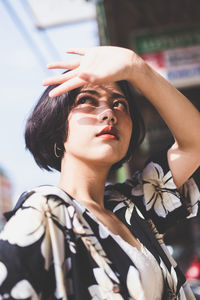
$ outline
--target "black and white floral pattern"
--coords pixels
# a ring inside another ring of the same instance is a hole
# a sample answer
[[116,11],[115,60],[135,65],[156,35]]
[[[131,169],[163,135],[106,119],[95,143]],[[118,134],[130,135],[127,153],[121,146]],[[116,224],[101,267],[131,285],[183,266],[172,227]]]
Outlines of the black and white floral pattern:
[[165,217],[170,212],[181,206],[182,204],[180,200],[180,197],[177,191],[176,185],[174,184],[171,172],[169,170],[165,175],[162,168],[159,164],[151,162],[144,169],[141,175],[141,180],[139,184],[132,189],[132,195],[139,196],[144,195],[143,199],[145,207],[146,207],[147,211],[153,208],[158,216]]
[[[44,186],[35,189],[25,194],[21,197],[17,206],[10,214],[10,218],[0,235],[0,299],[36,300],[41,299],[50,300],[54,299],[71,300],[76,299],[91,300],[118,300],[145,299],[139,272],[128,256],[112,237],[108,229],[102,224],[82,205],[58,188],[51,186]],[[151,162],[144,168],[143,172],[137,172],[133,179],[121,184],[107,186],[105,193],[105,204],[107,208],[113,211],[116,215],[129,229],[140,242],[153,254],[161,268],[164,280],[164,288],[163,299],[191,300],[195,299],[183,276],[181,276],[176,264],[170,256],[158,232],[165,222],[168,226],[174,224],[174,220],[196,215],[200,199],[199,186],[199,181],[191,178],[183,187],[182,192],[186,197],[183,202],[173,182],[171,172],[156,162]],[[171,218],[174,214],[177,218]],[[184,204],[185,200],[188,204]]]
[[184,197],[185,199],[189,199],[188,204],[188,209],[190,213],[191,214],[187,217],[190,218],[196,216],[198,212],[198,209],[200,201],[200,191],[198,187],[193,178],[191,178],[184,184],[183,188],[184,192]]

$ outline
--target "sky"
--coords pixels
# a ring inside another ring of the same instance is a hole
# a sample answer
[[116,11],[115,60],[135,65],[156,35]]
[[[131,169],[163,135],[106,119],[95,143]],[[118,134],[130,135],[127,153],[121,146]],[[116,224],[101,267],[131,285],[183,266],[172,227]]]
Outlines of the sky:
[[[42,85],[42,80],[47,77],[54,75],[56,71],[52,71],[46,69],[46,64],[49,62],[66,58],[65,50],[70,47],[86,47],[95,46],[99,44],[97,23],[95,19],[73,23],[41,30],[37,29],[34,24],[33,17],[24,0],[0,0],[0,72],[0,168],[2,168],[12,183],[13,189],[13,202],[15,202],[21,193],[36,186],[44,184],[58,184],[59,172],[49,172],[41,170],[36,164],[31,154],[25,149],[24,136],[24,130],[27,117],[36,103],[44,89]],[[73,59],[73,55],[68,55],[69,59]]]

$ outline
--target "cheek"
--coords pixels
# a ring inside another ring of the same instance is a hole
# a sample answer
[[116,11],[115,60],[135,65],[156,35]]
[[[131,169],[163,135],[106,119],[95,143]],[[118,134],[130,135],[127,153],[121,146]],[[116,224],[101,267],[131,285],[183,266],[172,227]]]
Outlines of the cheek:
[[90,139],[91,126],[95,125],[95,121],[93,116],[89,116],[85,114],[74,113],[74,114],[69,115],[68,121],[68,125],[67,136],[65,143],[65,147],[66,151],[69,147],[77,148],[77,150],[83,146],[88,143],[88,139]]
[[69,115],[68,122],[68,127],[70,127],[71,132],[72,130],[81,131],[79,132],[86,130],[87,126],[95,125],[96,123],[96,114],[94,113],[88,113],[88,111],[84,111],[82,112],[79,110],[73,112]]
[[64,145],[66,152],[68,148],[72,146],[69,146],[74,143],[77,136],[78,135],[76,123],[74,120],[74,118],[69,115],[68,120],[67,130],[66,139]]
[[126,127],[126,139],[127,137],[126,144],[126,152],[127,152],[130,146],[132,136],[133,128],[133,124],[131,118],[129,122],[127,122]]
[[125,131],[127,139],[128,140],[130,141],[132,133],[133,127],[132,119],[129,117],[128,118],[124,118],[122,125],[123,125],[123,130]]
[[131,118],[129,121],[128,127],[129,127],[128,131],[129,129],[129,133],[130,137],[131,137],[133,129],[133,123]]

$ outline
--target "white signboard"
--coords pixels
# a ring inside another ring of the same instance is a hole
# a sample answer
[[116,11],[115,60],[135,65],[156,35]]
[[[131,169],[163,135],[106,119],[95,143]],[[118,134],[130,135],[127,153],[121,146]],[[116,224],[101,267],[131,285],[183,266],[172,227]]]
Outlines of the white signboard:
[[145,54],[141,55],[148,64],[150,65],[163,76],[175,86],[178,88],[191,86],[200,85],[200,45],[198,46],[186,47],[167,50],[153,53]]
[[36,26],[40,28],[45,28],[51,26],[59,25],[67,23],[76,22],[89,19],[96,17],[96,8],[94,3],[88,2],[84,0],[28,0],[28,2],[34,17]]

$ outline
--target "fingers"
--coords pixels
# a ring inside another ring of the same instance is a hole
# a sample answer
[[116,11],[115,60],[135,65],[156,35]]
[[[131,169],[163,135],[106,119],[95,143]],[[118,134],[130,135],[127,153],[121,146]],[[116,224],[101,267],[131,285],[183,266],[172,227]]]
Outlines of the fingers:
[[85,55],[87,50],[89,49],[87,48],[71,48],[67,49],[66,53],[72,54]]
[[69,71],[66,73],[51,77],[44,80],[42,84],[44,85],[42,86],[45,86],[57,84],[61,84],[73,78],[78,75],[78,70],[71,70],[73,71]]
[[65,82],[52,90],[49,94],[50,97],[52,98],[60,95],[76,88],[83,86],[86,82],[78,77],[76,77],[69,80],[70,81]]
[[87,72],[88,73],[84,72],[79,72],[79,76],[78,74],[79,78],[80,78],[85,81],[92,83],[95,83],[96,82],[98,78],[93,74],[91,74]]
[[54,62],[47,64],[47,68],[50,69],[67,69],[72,70],[80,66],[80,60],[75,60],[77,61],[64,62],[60,61],[62,62],[58,61],[60,62]]

